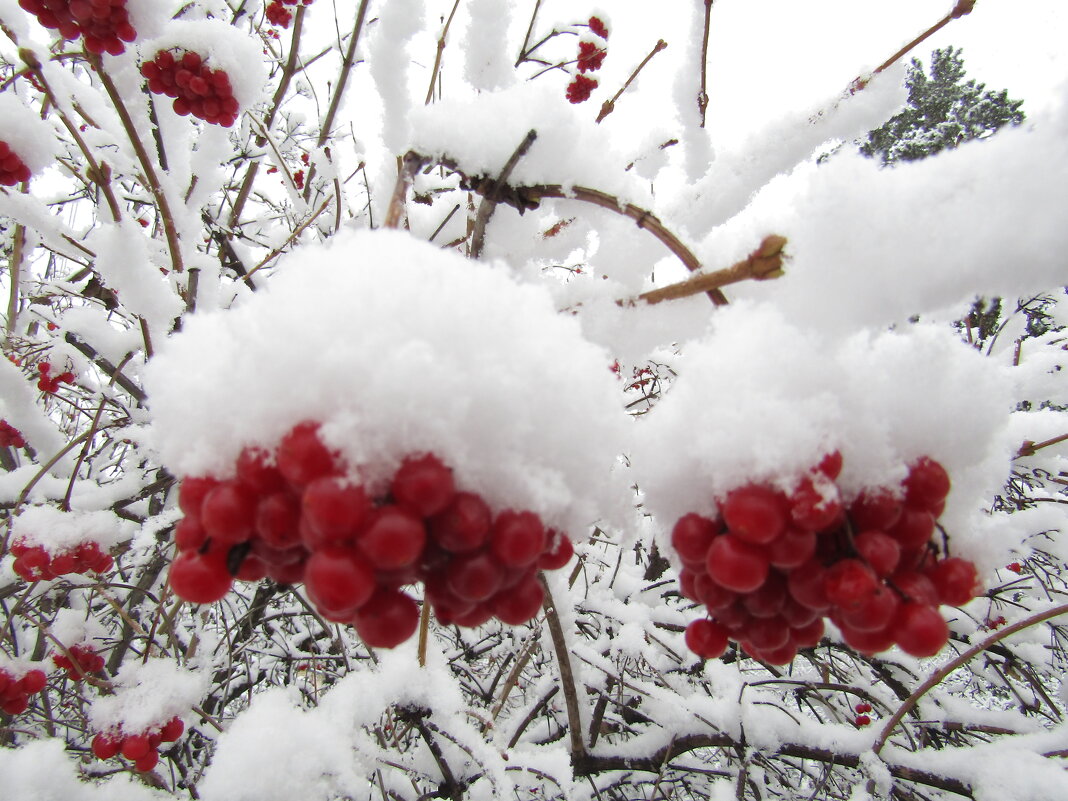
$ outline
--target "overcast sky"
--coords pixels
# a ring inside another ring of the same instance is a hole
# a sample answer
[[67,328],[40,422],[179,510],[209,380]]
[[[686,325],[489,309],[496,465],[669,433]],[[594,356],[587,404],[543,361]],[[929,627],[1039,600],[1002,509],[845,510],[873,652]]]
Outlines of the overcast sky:
[[[954,0],[715,0],[709,56],[710,112],[723,127],[717,134],[731,141],[791,110],[807,109],[844,89],[860,70],[873,68],[952,9]],[[1068,2],[1064,0],[977,0],[971,15],[953,21],[912,53],[927,62],[933,49],[950,45],[963,47],[968,74],[993,89],[1008,89],[1011,97],[1025,100],[1025,111],[1035,112],[1068,93]],[[672,41],[670,34],[701,0],[661,0],[656,5],[643,0],[602,0],[601,6],[618,22],[619,43],[644,53],[659,35],[669,40],[669,49],[660,56],[665,61],[683,56],[684,42]],[[639,25],[623,24],[630,18],[644,21]],[[621,13],[632,6],[636,13]]]

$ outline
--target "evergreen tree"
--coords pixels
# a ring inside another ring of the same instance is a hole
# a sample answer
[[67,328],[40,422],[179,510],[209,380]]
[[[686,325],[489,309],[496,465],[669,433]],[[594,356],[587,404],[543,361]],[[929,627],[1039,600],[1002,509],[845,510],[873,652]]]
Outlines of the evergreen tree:
[[870,132],[867,140],[860,148],[861,153],[871,157],[879,156],[884,164],[922,159],[969,140],[989,136],[1007,124],[1019,125],[1026,117],[1021,108],[1023,101],[1009,99],[1007,90],[989,91],[973,79],[966,80],[961,48],[948,48],[933,51],[929,78],[920,59],[913,59],[906,78],[908,93],[907,106],[881,126]]

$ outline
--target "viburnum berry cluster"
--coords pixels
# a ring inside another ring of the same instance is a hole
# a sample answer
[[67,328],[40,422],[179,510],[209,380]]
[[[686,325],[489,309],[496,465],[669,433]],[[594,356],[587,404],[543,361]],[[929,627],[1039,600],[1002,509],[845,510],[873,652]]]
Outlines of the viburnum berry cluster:
[[73,40],[83,35],[86,49],[94,53],[109,52],[112,56],[125,53],[125,44],[134,41],[138,35],[130,22],[125,0],[19,0],[19,5],[25,10],[35,15],[43,27],[57,30],[65,40]]
[[47,680],[46,674],[38,669],[29,670],[19,676],[12,670],[8,668],[0,668],[0,708],[5,714],[16,715],[26,711],[29,705],[29,696],[41,692],[45,687]]
[[672,543],[684,565],[679,579],[683,595],[707,607],[710,617],[692,622],[686,632],[687,645],[699,656],[712,659],[724,653],[729,639],[737,640],[747,654],[772,664],[789,664],[799,649],[814,646],[823,635],[823,615],[839,628],[848,646],[869,655],[897,645],[916,658],[935,655],[948,641],[948,627],[938,610],[939,604],[959,606],[975,597],[978,581],[974,564],[959,558],[937,558],[938,547],[932,540],[951,482],[943,466],[925,456],[912,465],[901,488],[864,491],[846,507],[835,483],[842,466],[841,456],[834,452],[809,472],[791,495],[757,483],[733,490],[718,506],[718,520],[691,513],[681,517],[673,529]]
[[95,541],[83,542],[76,547],[56,554],[51,554],[41,545],[30,545],[23,540],[19,540],[12,543],[10,550],[15,557],[13,569],[25,581],[51,580],[64,575],[93,573],[102,574],[110,571],[114,563],[112,556],[101,549]]
[[857,703],[854,707],[857,714],[854,720],[854,725],[859,728],[867,726],[871,724],[871,718],[868,713],[872,713],[872,707],[870,703]]
[[222,481],[201,476],[183,479],[178,502],[185,515],[174,531],[179,553],[170,570],[170,585],[178,596],[196,604],[218,601],[231,587],[232,578],[252,582],[268,577],[285,584],[303,583],[309,597],[326,620],[352,624],[369,647],[393,647],[407,640],[417,628],[419,608],[402,587],[423,581],[426,597],[440,622],[475,627],[494,617],[512,626],[527,622],[540,611],[544,595],[537,571],[563,567],[574,552],[568,536],[545,528],[536,513],[504,509],[495,516],[480,495],[457,489],[451,470],[433,453],[406,458],[396,471],[385,494],[374,498],[320,438],[317,423],[303,422],[291,430],[272,453],[246,448],[236,461],[235,478]]
[[6,420],[0,420],[0,447],[7,447],[22,448],[26,446],[26,442],[24,437],[19,430],[10,425]]
[[94,736],[91,747],[94,754],[99,760],[108,760],[120,755],[131,761],[138,772],[146,772],[155,768],[159,760],[159,747],[163,744],[177,741],[184,732],[184,723],[179,717],[174,717],[161,726],[131,734],[119,730],[98,733]]
[[601,68],[607,52],[608,29],[602,20],[595,16],[589,19],[588,24],[589,30],[598,38],[593,40],[581,39],[578,45],[578,53],[576,64],[579,72],[568,85],[566,92],[566,96],[570,103],[576,104],[589,99],[593,90],[598,86],[598,81],[584,73],[595,71]]
[[12,186],[28,180],[31,176],[31,171],[16,152],[14,152],[8,143],[0,140],[0,185]]
[[53,369],[51,364],[47,362],[40,362],[37,366],[39,374],[37,385],[40,390],[46,393],[55,394],[63,383],[73,384],[75,379],[74,373],[70,371],[66,371],[57,374],[53,374]]
[[67,655],[60,653],[53,654],[52,659],[56,667],[66,671],[69,679],[76,682],[81,681],[85,676],[102,670],[105,664],[104,659],[88,643],[77,643],[67,648]]
[[141,73],[148,81],[149,92],[173,98],[173,108],[176,113],[183,116],[191,115],[211,124],[218,124],[224,127],[231,127],[236,120],[240,105],[234,96],[229,75],[223,69],[213,69],[206,64],[202,56],[193,51],[173,50],[161,50],[153,59],[142,64]]
[[267,5],[265,9],[265,15],[268,21],[273,25],[287,29],[292,19],[292,12],[285,6],[296,6],[298,5],[309,6],[313,0],[272,0]]

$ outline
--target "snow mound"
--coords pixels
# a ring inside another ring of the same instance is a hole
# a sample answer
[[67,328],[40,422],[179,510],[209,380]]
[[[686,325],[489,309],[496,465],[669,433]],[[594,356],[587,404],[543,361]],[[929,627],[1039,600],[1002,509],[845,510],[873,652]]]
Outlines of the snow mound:
[[241,448],[252,445],[272,449],[293,426],[308,419],[322,423],[322,437],[372,489],[379,489],[406,455],[432,451],[455,470],[458,487],[481,494],[491,506],[534,510],[550,525],[575,530],[600,517],[611,496],[612,474],[626,425],[606,353],[582,339],[577,321],[559,315],[542,288],[517,283],[503,269],[463,259],[396,231],[341,234],[324,246],[306,246],[288,257],[267,287],[235,309],[192,317],[183,332],[164,344],[145,371],[154,423],[151,437],[165,464],[178,475],[230,476]]

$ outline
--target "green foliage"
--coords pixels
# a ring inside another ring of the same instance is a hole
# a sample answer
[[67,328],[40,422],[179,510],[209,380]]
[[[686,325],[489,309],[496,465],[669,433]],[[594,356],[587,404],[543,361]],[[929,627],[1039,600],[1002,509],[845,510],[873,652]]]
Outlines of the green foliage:
[[906,78],[908,93],[907,106],[881,126],[870,132],[867,140],[860,148],[860,152],[870,157],[878,156],[884,165],[926,158],[970,140],[989,136],[1007,124],[1019,125],[1025,118],[1021,100],[1009,100],[1007,90],[987,91],[985,85],[972,79],[964,81],[965,73],[961,49],[950,48],[933,51],[929,78],[925,72],[921,60],[913,59]]

